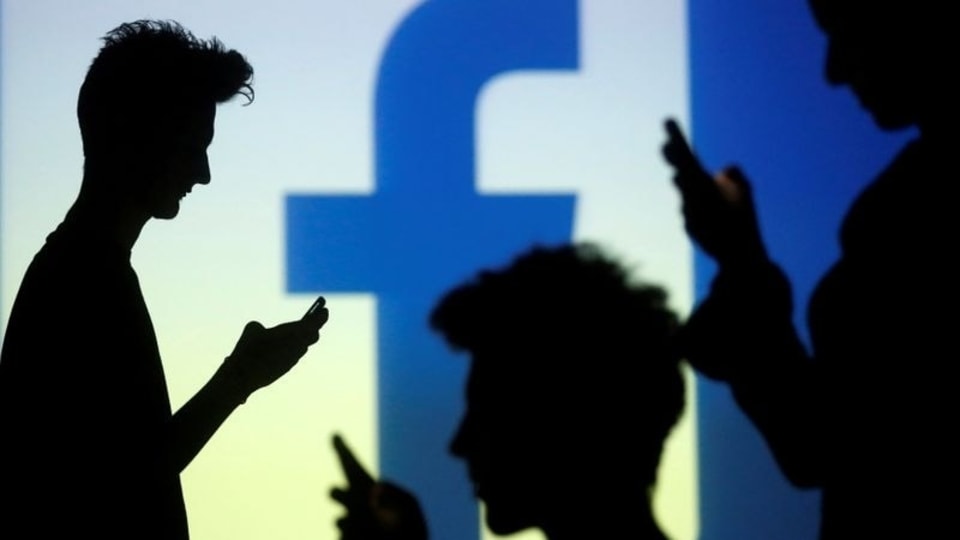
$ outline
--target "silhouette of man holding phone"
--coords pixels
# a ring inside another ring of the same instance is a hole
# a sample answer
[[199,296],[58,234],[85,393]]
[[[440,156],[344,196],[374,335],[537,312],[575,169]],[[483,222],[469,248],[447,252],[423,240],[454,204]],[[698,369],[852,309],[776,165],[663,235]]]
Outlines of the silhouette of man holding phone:
[[267,329],[258,322],[248,323],[231,354],[198,393],[172,415],[156,335],[129,256],[143,227],[151,219],[172,219],[178,214],[180,202],[194,187],[211,182],[206,149],[213,139],[216,107],[239,94],[252,101],[252,67],[237,50],[227,50],[218,39],[199,40],[176,22],[143,20],[121,25],[108,33],[81,86],[77,109],[85,157],[82,183],[77,199],[31,263],[23,279],[9,320],[0,361],[0,504],[0,537],[5,539],[74,537],[188,539],[187,521],[179,475],[229,415],[255,391],[285,374],[317,339],[328,314],[321,297],[302,319]]

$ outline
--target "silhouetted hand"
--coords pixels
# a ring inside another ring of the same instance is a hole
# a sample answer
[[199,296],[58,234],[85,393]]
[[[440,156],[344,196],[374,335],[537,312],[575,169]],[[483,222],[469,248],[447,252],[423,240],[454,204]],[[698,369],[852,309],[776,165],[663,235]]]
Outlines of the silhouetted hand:
[[425,519],[417,499],[406,490],[392,483],[375,480],[359,462],[339,435],[334,435],[333,444],[348,483],[346,489],[334,488],[331,492],[331,497],[345,507],[347,514],[337,522],[341,535],[340,540],[426,540],[428,536]]
[[674,180],[683,200],[682,210],[688,235],[706,252],[720,264],[753,262],[767,260],[760,233],[750,186],[746,178],[737,167],[729,167],[713,177],[706,172],[688,144],[676,122],[671,119],[665,123],[668,138],[663,147],[663,155],[675,170]]
[[247,396],[257,390],[272,383],[290,370],[306,352],[309,346],[319,340],[319,329],[328,321],[329,313],[321,297],[301,320],[286,323],[270,328],[265,328],[261,323],[254,321],[247,323],[231,355],[226,359],[224,367],[231,370],[243,393]]

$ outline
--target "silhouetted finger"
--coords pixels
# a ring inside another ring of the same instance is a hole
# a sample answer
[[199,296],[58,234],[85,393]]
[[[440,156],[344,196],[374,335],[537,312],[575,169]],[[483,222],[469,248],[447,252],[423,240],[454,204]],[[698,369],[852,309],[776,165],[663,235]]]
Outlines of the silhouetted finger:
[[271,329],[274,339],[277,340],[278,345],[284,344],[286,348],[301,348],[305,349],[314,343],[319,340],[319,329],[312,320],[302,319],[281,324]]
[[350,450],[340,435],[334,435],[333,440],[333,445],[336,452],[345,475],[351,489],[361,490],[359,491],[366,493],[371,489],[375,482],[374,478],[363,466]]
[[353,501],[352,492],[348,490],[340,488],[332,488],[329,494],[331,499],[345,506],[350,506]]
[[329,311],[325,305],[325,299],[323,296],[319,296],[307,311],[302,318],[302,321],[312,323],[311,325],[317,329],[321,328],[327,321],[329,317]]
[[721,173],[721,177],[727,184],[724,188],[726,191],[725,195],[729,200],[731,197],[731,193],[735,195],[735,202],[746,203],[752,205],[752,187],[746,176],[739,167],[733,166],[729,166]]
[[324,326],[329,319],[329,311],[326,307],[320,307],[303,318],[304,322],[310,323],[312,327],[318,330]]
[[264,332],[265,328],[260,322],[256,321],[249,321],[244,327],[241,337],[248,335],[253,335]]
[[319,327],[314,326],[311,321],[301,321],[299,331],[294,340],[297,345],[304,348],[305,353],[307,348],[315,343],[319,340]]

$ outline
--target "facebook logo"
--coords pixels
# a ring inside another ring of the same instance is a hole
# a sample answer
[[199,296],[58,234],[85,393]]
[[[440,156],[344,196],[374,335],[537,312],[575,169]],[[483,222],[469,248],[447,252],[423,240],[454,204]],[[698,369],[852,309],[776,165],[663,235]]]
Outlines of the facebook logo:
[[[799,308],[814,279],[831,262],[834,232],[853,189],[837,184],[808,190],[832,223],[802,239],[773,237],[793,229],[790,210],[775,205],[802,195],[788,189],[818,178],[807,153],[802,164],[781,160],[783,147],[832,146],[769,127],[794,125],[800,112],[783,104],[819,104],[823,93],[817,31],[804,5],[759,7],[753,2],[574,0],[464,0],[318,1],[287,6],[249,0],[228,0],[170,6],[160,0],[106,3],[95,11],[50,0],[0,3],[2,66],[0,185],[0,327],[6,320],[24,268],[76,194],[83,162],[74,117],[80,78],[106,30],[148,12],[178,20],[204,38],[213,35],[246,54],[256,70],[256,102],[250,107],[221,106],[211,157],[213,182],[187,197],[176,221],[147,226],[133,258],[157,332],[174,407],[208,379],[248,319],[273,324],[298,316],[317,292],[327,296],[332,316],[318,344],[297,367],[234,414],[182,476],[192,533],[196,538],[335,538],[339,507],[327,497],[329,488],[344,482],[329,445],[329,434],[341,430],[376,474],[404,485],[419,495],[435,539],[486,538],[464,466],[446,451],[463,407],[463,381],[468,365],[427,328],[428,313],[441,294],[483,268],[501,266],[533,243],[600,242],[644,279],[665,285],[677,310],[684,316],[710,280],[712,268],[696,256],[685,236],[669,172],[659,154],[664,117],[679,117],[710,168],[738,160],[755,179],[762,221],[788,272],[812,276],[796,280]],[[762,442],[724,389],[689,375],[687,412],[666,446],[654,503],[659,521],[674,540],[811,538],[816,528],[816,494],[799,494],[782,479]],[[820,115],[834,119],[847,101]],[[764,64],[788,57],[790,69]],[[809,171],[803,178],[787,179],[785,171]],[[822,247],[801,257],[798,245]],[[868,178],[869,167],[847,176]]]
[[571,240],[575,203],[574,195],[502,196],[479,195],[476,188],[475,142],[477,97],[492,78],[514,70],[572,70],[577,68],[577,6],[574,0],[496,1],[449,1],[425,3],[407,17],[391,39],[379,69],[376,93],[376,192],[370,196],[289,196],[287,200],[287,263],[289,286],[292,291],[369,292],[377,296],[378,407],[381,474],[413,487],[430,515],[430,526],[437,538],[462,538],[465,530],[478,535],[476,503],[460,495],[470,493],[462,466],[448,460],[424,460],[424,456],[445,448],[462,402],[462,382],[437,337],[429,334],[427,319],[432,304],[446,290],[484,266],[505,261],[533,243],[557,244]]

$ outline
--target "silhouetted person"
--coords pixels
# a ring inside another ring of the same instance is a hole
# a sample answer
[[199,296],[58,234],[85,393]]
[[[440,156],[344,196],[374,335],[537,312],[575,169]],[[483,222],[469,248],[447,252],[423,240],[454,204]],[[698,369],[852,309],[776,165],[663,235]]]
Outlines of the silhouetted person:
[[825,73],[831,84],[848,86],[884,131],[916,127],[920,133],[854,201],[840,229],[841,257],[820,282],[809,304],[808,317],[812,348],[808,355],[791,323],[791,291],[785,276],[769,259],[758,228],[749,186],[743,174],[733,166],[711,179],[688,148],[676,125],[669,122],[665,156],[675,167],[689,235],[719,264],[710,292],[682,331],[686,358],[703,374],[729,383],[737,402],[761,431],[787,478],[799,487],[822,487],[821,538],[936,538],[955,528],[952,512],[957,449],[953,432],[955,406],[949,399],[954,378],[945,375],[954,349],[957,297],[950,246],[956,245],[953,189],[957,86],[951,69],[957,35],[946,4],[930,1],[812,0],[813,15],[829,39]]
[[85,155],[83,181],[76,201],[32,261],[22,281],[7,327],[0,366],[0,538],[184,539],[189,536],[179,475],[231,412],[259,387],[265,386],[290,369],[316,339],[328,312],[322,306],[304,319],[268,329],[253,321],[246,326],[232,353],[203,388],[172,416],[155,334],[129,255],[143,227],[151,218],[170,219],[178,215],[180,200],[197,185],[211,182],[206,150],[213,137],[216,106],[240,93],[252,101],[252,68],[238,52],[225,49],[218,40],[200,41],[175,22],[139,21],[118,26],[104,38],[105,44],[90,67],[80,92],[77,108]]
[[[480,272],[475,278],[445,294],[431,315],[431,324],[455,350],[470,354],[470,367],[466,389],[466,410],[449,448],[452,454],[465,461],[476,497],[485,504],[487,525],[496,534],[508,534],[539,527],[551,540],[571,538],[665,538],[652,513],[651,502],[662,448],[685,403],[681,368],[671,343],[678,320],[666,304],[666,292],[657,286],[629,281],[626,270],[588,243],[580,245],[532,249],[504,268]],[[332,493],[349,511],[340,524],[343,540],[389,538],[409,540],[426,537],[391,529],[390,524],[410,524],[414,533],[421,531],[415,518],[400,518],[418,507],[397,485],[375,483],[346,451],[342,441],[336,440],[350,486]]]

